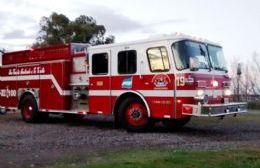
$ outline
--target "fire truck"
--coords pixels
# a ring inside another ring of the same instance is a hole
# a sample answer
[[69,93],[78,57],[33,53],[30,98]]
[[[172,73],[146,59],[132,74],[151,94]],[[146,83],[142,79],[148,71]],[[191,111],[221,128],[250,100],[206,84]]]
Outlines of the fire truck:
[[161,121],[166,124],[177,128],[186,124],[192,116],[201,117],[223,117],[227,115],[235,115],[247,112],[247,104],[243,102],[231,102],[230,77],[228,76],[226,62],[220,45],[210,41],[176,33],[176,34],[159,36],[137,41],[96,46],[74,43],[7,53],[2,54],[0,72],[0,107],[2,111],[11,110],[20,110],[24,122],[36,122],[46,119],[50,113],[73,117],[80,117],[91,114],[114,116],[115,124],[131,131],[141,131],[150,127],[157,121]]

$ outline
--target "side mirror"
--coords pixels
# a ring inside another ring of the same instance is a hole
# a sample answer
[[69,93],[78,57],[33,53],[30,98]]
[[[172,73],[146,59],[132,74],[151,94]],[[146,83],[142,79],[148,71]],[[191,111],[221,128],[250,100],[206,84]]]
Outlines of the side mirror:
[[194,57],[190,57],[189,60],[189,66],[191,71],[195,71],[199,69],[200,62],[199,62],[198,58]]
[[4,51],[0,50],[0,66],[2,66],[3,57]]
[[241,71],[242,67],[241,69],[241,63],[238,63],[237,70],[237,74],[239,77],[242,73],[242,69]]

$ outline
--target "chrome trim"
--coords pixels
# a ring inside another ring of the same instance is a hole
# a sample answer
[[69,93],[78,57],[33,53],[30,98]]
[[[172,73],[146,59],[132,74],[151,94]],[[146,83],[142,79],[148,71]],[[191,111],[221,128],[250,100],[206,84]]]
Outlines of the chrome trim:
[[81,114],[83,112],[87,114],[87,111],[81,111],[67,110],[62,110],[48,109],[39,109],[40,112],[45,113],[43,112],[54,113],[59,113],[74,114]]
[[[183,104],[183,107],[192,107],[192,113],[187,113],[183,112],[183,108],[182,110],[182,114],[185,115],[201,117],[216,117],[220,116],[233,115],[245,113],[247,112],[247,103],[245,102],[239,102],[237,103],[219,104],[207,104],[201,105],[200,103],[196,105],[192,104]],[[205,114],[204,112],[203,114],[203,107],[205,111],[206,109],[204,108],[222,108],[229,107],[234,108],[234,106],[237,106],[235,111],[228,111],[231,109],[224,109],[224,111],[222,112],[213,114],[209,112]],[[241,110],[240,111],[240,106],[246,106]]]

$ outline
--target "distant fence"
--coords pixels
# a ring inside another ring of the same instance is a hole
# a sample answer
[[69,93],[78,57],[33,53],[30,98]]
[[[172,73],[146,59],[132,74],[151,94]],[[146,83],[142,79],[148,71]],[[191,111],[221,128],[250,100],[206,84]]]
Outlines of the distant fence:
[[252,102],[256,101],[260,101],[260,95],[232,95],[233,102],[234,101],[236,102],[241,101]]
[[241,101],[246,102],[248,102],[248,108],[251,109],[260,109],[260,95],[233,95],[232,97],[233,101],[238,102],[240,101],[241,103]]

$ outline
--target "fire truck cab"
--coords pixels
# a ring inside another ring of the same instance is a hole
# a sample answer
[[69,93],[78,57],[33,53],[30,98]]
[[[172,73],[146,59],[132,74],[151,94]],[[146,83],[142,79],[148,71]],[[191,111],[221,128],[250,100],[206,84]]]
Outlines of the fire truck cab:
[[94,46],[90,46],[86,44],[72,44],[17,52],[5,53],[0,70],[0,106],[4,109],[20,109],[24,120],[28,122],[37,121],[51,113],[73,114],[82,116],[88,114],[111,115],[115,116],[115,123],[122,126],[130,131],[140,131],[149,127],[156,121],[161,121],[174,127],[180,127],[186,124],[192,116],[203,117],[234,115],[247,112],[247,104],[243,102],[231,102],[230,78],[227,73],[227,69],[221,46],[219,44],[185,35],[179,34],[172,34],[133,42]]

